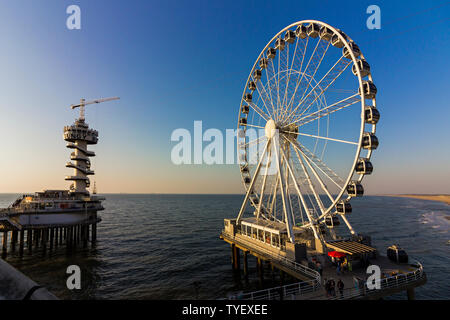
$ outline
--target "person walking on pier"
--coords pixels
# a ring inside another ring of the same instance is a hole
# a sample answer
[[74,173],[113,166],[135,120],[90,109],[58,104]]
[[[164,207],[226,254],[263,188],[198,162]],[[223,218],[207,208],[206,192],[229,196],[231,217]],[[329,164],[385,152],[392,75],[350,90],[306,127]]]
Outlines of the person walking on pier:
[[342,280],[340,278],[337,284],[337,285],[341,298],[343,298],[344,284]]

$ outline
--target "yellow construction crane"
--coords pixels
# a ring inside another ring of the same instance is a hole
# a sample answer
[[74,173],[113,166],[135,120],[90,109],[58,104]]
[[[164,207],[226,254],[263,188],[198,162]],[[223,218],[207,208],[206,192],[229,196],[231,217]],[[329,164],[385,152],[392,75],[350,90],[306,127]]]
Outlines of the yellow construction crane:
[[71,109],[76,109],[74,108],[80,107],[80,115],[79,119],[84,121],[85,119],[85,112],[84,110],[85,106],[91,104],[104,102],[109,101],[121,99],[118,97],[111,97],[109,98],[105,98],[97,99],[89,101],[86,102],[85,99],[80,99],[80,104],[74,105],[72,103],[71,107],[70,105]]

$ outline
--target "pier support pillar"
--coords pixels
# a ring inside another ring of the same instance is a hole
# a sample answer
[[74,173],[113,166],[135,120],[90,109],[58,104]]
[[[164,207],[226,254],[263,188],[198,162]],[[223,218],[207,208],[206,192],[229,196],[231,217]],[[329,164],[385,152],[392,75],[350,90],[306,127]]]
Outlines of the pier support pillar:
[[55,242],[54,240],[55,250],[58,246],[58,238],[59,240],[58,233],[59,229],[57,226],[55,229],[54,227],[55,233]]
[[233,270],[237,271],[240,270],[240,255],[239,248],[238,248],[233,244],[231,245],[232,257],[232,264]]
[[414,288],[410,288],[408,289],[407,290],[407,296],[408,300],[415,300],[415,293]]
[[97,233],[97,226],[95,222],[93,225],[92,223],[92,244],[94,245],[96,241]]
[[2,251],[2,257],[3,259],[6,258],[7,254],[7,249],[8,235],[8,231],[4,230],[3,232],[3,236]]
[[83,225],[83,248],[87,248],[88,242],[88,225]]
[[259,275],[261,281],[263,278],[263,260],[261,258],[257,258],[257,271]]
[[15,252],[17,241],[18,236],[18,232],[15,230],[14,229],[11,233],[11,251],[14,252]]
[[29,254],[32,254],[33,238],[33,231],[32,229],[28,229],[27,234],[27,242]]
[[50,238],[49,245],[49,249],[51,252],[53,248],[54,236],[54,228],[50,228]]
[[243,269],[244,267],[244,276],[247,277],[248,277],[248,251],[243,251],[244,264]]
[[24,236],[25,232],[26,231],[22,230],[20,231],[19,232],[19,256],[21,257],[23,256],[24,246]]
[[44,229],[43,231],[42,238],[43,253],[45,256],[46,252],[47,246],[47,241],[48,237],[49,229]]

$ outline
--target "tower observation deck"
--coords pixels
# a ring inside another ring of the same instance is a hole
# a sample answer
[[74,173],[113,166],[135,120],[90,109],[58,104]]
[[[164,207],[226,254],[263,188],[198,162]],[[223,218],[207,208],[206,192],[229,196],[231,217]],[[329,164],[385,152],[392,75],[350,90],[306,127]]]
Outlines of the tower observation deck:
[[69,157],[71,161],[66,163],[66,167],[74,169],[74,174],[70,176],[66,176],[64,180],[74,181],[70,188],[70,192],[81,194],[90,194],[87,189],[90,185],[89,175],[93,175],[95,173],[91,169],[90,157],[95,156],[95,153],[87,150],[87,146],[97,144],[98,140],[98,131],[89,128],[88,124],[82,118],[78,118],[71,126],[64,126],[64,140],[68,142],[66,147],[74,150]]

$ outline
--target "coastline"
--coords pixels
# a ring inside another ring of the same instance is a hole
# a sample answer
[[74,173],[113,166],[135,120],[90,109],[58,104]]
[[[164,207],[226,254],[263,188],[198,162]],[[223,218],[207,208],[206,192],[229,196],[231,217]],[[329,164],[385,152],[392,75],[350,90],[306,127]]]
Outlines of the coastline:
[[445,203],[450,206],[450,195],[443,194],[441,195],[430,195],[410,194],[390,194],[388,195],[382,195],[385,196],[395,197],[410,198],[419,199],[424,200],[437,201]]

